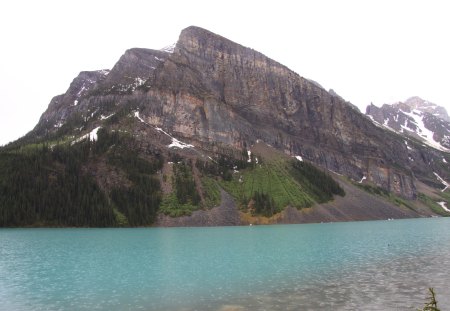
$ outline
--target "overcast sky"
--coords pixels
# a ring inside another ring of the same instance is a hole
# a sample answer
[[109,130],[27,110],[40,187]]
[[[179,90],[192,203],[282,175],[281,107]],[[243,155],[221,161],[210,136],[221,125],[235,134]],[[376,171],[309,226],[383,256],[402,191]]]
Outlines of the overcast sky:
[[450,69],[450,19],[447,1],[397,1],[393,0],[361,1],[332,0],[290,1],[250,1],[238,0],[217,1],[173,0],[148,1],[130,0],[125,1],[75,0],[56,1],[46,0],[16,0],[0,2],[0,146],[25,134],[35,126],[53,96],[64,93],[73,79],[80,71],[111,68],[127,48],[138,47],[158,49],[175,42],[181,30],[191,25],[203,27],[241,44],[255,49],[285,65],[302,76],[317,81],[327,89],[331,88],[365,112],[365,106],[372,102],[377,105],[399,101],[416,95],[450,109],[449,77]]

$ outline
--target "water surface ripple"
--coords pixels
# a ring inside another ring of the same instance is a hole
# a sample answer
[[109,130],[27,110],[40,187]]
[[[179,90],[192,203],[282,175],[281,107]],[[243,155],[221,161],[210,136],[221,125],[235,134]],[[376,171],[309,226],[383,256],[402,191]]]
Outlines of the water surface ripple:
[[414,310],[424,305],[428,287],[434,287],[442,310],[450,310],[450,218],[299,225],[201,228],[80,229],[0,229],[0,310],[180,310]]

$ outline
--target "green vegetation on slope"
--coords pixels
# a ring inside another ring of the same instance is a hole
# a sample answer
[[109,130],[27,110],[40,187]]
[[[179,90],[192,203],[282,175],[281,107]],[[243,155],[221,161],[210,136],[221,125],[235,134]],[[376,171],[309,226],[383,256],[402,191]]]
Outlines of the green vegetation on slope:
[[163,198],[160,211],[172,217],[177,217],[191,214],[191,212],[200,208],[200,199],[192,173],[192,168],[191,163],[187,164],[181,161],[180,162],[173,164],[173,169],[172,184],[175,191]]
[[249,203],[253,203],[253,213],[269,216],[280,211],[285,207],[289,205],[298,208],[303,208],[312,206],[316,202],[325,202],[332,199],[333,194],[344,195],[344,191],[340,187],[330,176],[317,169],[313,165],[297,161],[293,162],[280,159],[259,164],[252,168],[246,169],[234,174],[232,180],[221,182],[222,187],[234,196],[241,205],[242,208],[246,209]]
[[448,217],[450,216],[450,213],[444,210],[440,205],[436,203],[437,202],[428,196],[422,193],[418,193],[418,197],[419,201],[420,201],[428,207],[435,213],[441,216]]
[[217,181],[212,178],[206,176],[201,179],[203,191],[205,202],[205,207],[208,208],[216,206],[220,204],[221,198],[220,190]]
[[14,154],[0,152],[0,226],[25,226],[40,225],[63,226],[110,226],[115,224],[115,218],[112,210],[109,206],[105,196],[90,177],[82,173],[81,164],[89,155],[89,146],[86,142],[75,147],[67,147],[57,146],[52,150],[45,146],[26,153]]
[[294,161],[292,164],[292,168],[291,173],[294,177],[302,186],[306,188],[309,193],[313,196],[314,200],[319,203],[323,203],[332,200],[333,195],[337,195],[344,196],[345,194],[344,190],[340,186],[330,175],[324,172],[319,170],[311,164],[306,162]]
[[[130,133],[108,130],[103,127],[97,131],[98,140],[94,142],[87,140],[74,143],[70,136],[59,134],[53,136],[52,147],[38,141],[21,144],[10,145],[0,151],[0,226],[145,226],[154,223],[159,212],[175,217],[189,214],[201,208],[210,208],[220,204],[220,188],[222,187],[236,198],[241,208],[255,214],[269,217],[289,206],[299,208],[310,207],[316,202],[325,202],[332,199],[334,194],[343,195],[343,191],[331,177],[307,163],[286,160],[283,156],[276,155],[265,162],[257,161],[254,154],[248,155],[247,150],[239,151],[217,147],[224,152],[211,161],[196,160],[195,168],[190,160],[182,159],[179,154],[169,154],[169,158],[173,157],[172,192],[163,198],[158,173],[163,167],[163,157],[157,151],[143,150],[139,143]],[[127,106],[103,124],[114,124],[123,117],[128,115],[132,106]],[[69,126],[79,125],[80,120],[74,118]]]
[[199,209],[199,205],[194,205],[189,202],[182,204],[178,201],[176,194],[172,192],[172,193],[163,197],[160,208],[160,211],[166,215],[173,217],[187,216],[192,214],[192,212]]

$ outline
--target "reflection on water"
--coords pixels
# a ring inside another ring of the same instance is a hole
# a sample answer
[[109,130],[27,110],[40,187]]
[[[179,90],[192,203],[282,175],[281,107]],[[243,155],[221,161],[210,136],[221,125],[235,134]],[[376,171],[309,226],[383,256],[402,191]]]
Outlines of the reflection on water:
[[172,310],[177,311],[214,310],[415,310],[424,305],[428,287],[434,287],[442,310],[450,309],[450,218],[328,224],[250,227],[206,228],[90,229],[0,229],[0,311],[72,310],[76,311],[87,310]]

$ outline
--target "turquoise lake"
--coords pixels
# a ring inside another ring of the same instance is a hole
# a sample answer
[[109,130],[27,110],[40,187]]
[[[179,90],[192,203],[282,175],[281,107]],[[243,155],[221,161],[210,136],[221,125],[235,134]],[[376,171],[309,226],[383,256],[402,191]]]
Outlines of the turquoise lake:
[[428,287],[434,287],[441,310],[450,310],[450,218],[423,219],[296,225],[196,228],[79,229],[0,229],[0,310],[200,310],[414,310],[424,305]]

